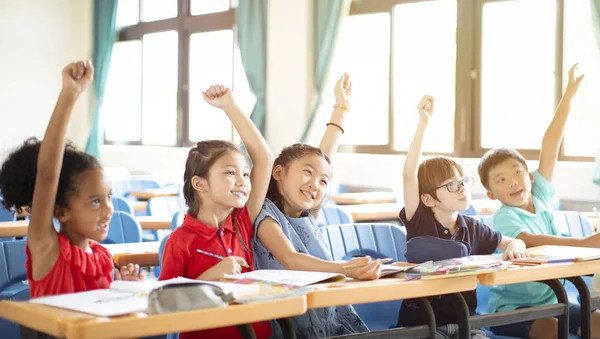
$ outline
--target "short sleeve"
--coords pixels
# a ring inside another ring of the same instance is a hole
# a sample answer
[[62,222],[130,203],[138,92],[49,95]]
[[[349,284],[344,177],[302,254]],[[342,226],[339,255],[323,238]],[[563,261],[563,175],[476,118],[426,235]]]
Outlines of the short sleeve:
[[525,232],[529,232],[528,228],[521,221],[517,213],[506,208],[501,207],[494,213],[493,218],[494,228],[498,231],[503,235],[513,238],[517,238],[520,233]]
[[176,229],[169,237],[165,245],[162,262],[160,275],[158,280],[166,280],[179,277],[187,277],[187,264],[189,261],[187,257],[186,251],[183,250],[182,245],[184,243],[181,238],[186,234],[178,229]]
[[410,238],[418,236],[438,236],[437,228],[435,220],[432,214],[428,208],[421,202],[420,202],[413,216],[410,220],[407,220],[406,215],[405,208],[402,209],[399,216],[401,220],[405,226],[407,231],[407,237]]
[[281,222],[279,219],[278,215],[281,213],[277,207],[273,202],[268,199],[266,199],[264,204],[254,223],[255,235],[258,231],[258,228],[263,220],[266,218],[271,218],[281,226]]
[[541,201],[544,205],[549,207],[553,206],[553,200],[557,193],[555,188],[553,184],[547,180],[544,176],[540,174],[538,170],[531,173],[534,180],[532,187],[532,195]]
[[472,220],[473,222],[473,230],[476,236],[476,240],[477,246],[472,254],[475,255],[486,255],[494,253],[497,250],[498,246],[502,239],[502,234],[499,232],[494,230],[488,226],[476,220]]

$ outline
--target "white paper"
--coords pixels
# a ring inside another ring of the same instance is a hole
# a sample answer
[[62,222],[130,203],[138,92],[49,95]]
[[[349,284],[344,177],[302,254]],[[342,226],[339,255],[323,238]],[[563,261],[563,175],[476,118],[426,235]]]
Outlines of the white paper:
[[345,280],[345,276],[341,274],[305,271],[279,270],[256,270],[253,271],[235,275],[225,275],[224,278],[231,279],[252,279],[256,280],[287,284],[297,286],[305,286],[334,279],[337,282]]

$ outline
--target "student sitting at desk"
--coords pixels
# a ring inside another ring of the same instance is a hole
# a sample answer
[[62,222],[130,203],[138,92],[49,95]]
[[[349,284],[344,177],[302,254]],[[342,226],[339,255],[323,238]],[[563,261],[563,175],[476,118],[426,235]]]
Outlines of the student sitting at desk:
[[[484,255],[491,254],[498,249],[504,251],[505,258],[519,258],[528,256],[523,241],[503,236],[494,230],[470,217],[461,215],[457,212],[466,210],[470,204],[470,188],[473,184],[473,179],[464,175],[460,165],[448,157],[432,157],[419,164],[425,131],[433,114],[435,100],[426,94],[418,105],[420,121],[406,157],[403,176],[405,206],[400,213],[400,217],[407,229],[407,249],[406,256],[408,261],[416,261],[417,257],[424,260],[449,259],[455,255],[447,253],[429,253],[430,246],[423,247],[410,244],[419,241],[440,243],[440,241],[428,237],[444,239],[453,243],[463,243],[471,250],[465,255]],[[444,338],[456,338],[458,334],[457,318],[452,301],[445,295],[431,301],[438,327],[438,335]],[[426,324],[422,310],[417,309],[417,305],[411,301],[404,301],[399,314],[399,326],[414,326]],[[476,291],[462,292],[472,316],[477,306]],[[485,332],[474,328],[471,332],[472,338],[485,338]]]
[[[252,172],[245,156],[239,147],[227,141],[213,140],[199,142],[188,154],[184,175],[184,197],[189,208],[182,225],[173,231],[166,242],[159,280],[165,280],[182,276],[187,278],[205,280],[218,280],[225,274],[236,274],[250,270],[254,262],[250,243],[254,232],[252,225],[260,211],[267,191],[272,163],[272,155],[263,137],[247,115],[241,112],[234,100],[230,89],[220,86],[212,86],[203,93],[205,100],[211,105],[222,109],[234,125],[247,149],[253,164]],[[234,327],[228,327],[201,331],[181,333],[179,339],[200,338],[241,338],[240,332]],[[262,339],[268,338],[271,334],[269,322],[252,323],[257,338]]]
[[[575,77],[576,64],[569,71],[569,80],[564,94],[557,108],[553,119],[543,137],[538,170],[530,173],[524,158],[517,151],[510,149],[494,149],[487,152],[482,158],[478,169],[481,181],[487,192],[489,198],[500,201],[502,205],[493,215],[494,227],[503,234],[523,240],[530,247],[545,245],[553,245],[591,247],[600,247],[600,233],[584,238],[574,238],[562,237],[553,220],[553,199],[557,193],[551,182],[572,100],[584,76]],[[488,312],[507,311],[528,307],[554,304],[558,301],[551,288],[541,283],[523,283],[492,287],[491,298],[488,307]],[[490,328],[494,333],[500,335],[519,337],[552,338],[557,336],[558,321],[555,317],[534,320]],[[569,320],[570,333],[577,334],[580,330],[580,312],[578,303],[570,305]],[[592,333],[600,336],[600,312],[594,311],[592,315]]]
[[[110,183],[98,161],[92,156],[77,150],[70,144],[65,145],[65,134],[75,102],[93,80],[93,68],[90,62],[79,61],[66,66],[62,72],[63,87],[41,143],[35,139],[30,139],[8,156],[0,171],[0,190],[6,208],[19,211],[25,206],[31,206],[31,214],[27,234],[27,273],[31,298],[107,288],[112,280],[114,264],[110,252],[98,243],[106,238],[113,211]],[[114,271],[116,279],[139,280],[139,266],[129,265]],[[60,232],[56,232],[53,223],[53,216],[60,221]]]

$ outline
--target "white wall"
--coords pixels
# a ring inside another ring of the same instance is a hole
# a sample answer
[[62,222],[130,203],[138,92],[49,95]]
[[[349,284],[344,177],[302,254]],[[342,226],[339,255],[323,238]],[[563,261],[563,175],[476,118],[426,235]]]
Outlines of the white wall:
[[[61,88],[61,70],[68,62],[91,57],[92,1],[74,0],[29,0],[25,1],[15,0],[0,0],[0,122],[0,160],[4,157],[8,151],[29,136],[42,137]],[[87,134],[89,96],[80,99],[75,109],[68,134],[69,138],[79,145],[84,145]]]

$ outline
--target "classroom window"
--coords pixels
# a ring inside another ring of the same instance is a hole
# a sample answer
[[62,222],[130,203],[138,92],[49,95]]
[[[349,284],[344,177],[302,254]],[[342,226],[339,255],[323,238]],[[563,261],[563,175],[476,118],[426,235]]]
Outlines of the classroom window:
[[239,140],[225,114],[205,103],[201,93],[211,84],[222,84],[233,88],[238,104],[249,114],[255,102],[246,78],[237,44],[234,18],[237,1],[222,0],[119,0],[117,15],[118,40],[114,46],[101,115],[105,133],[105,144],[159,145],[164,146],[188,146],[198,141],[212,139]]
[[[469,1],[447,0],[409,0],[365,1],[353,0],[349,15],[343,22],[330,72],[330,84],[343,70],[348,70],[355,80],[351,117],[344,140],[353,152],[376,153],[405,153],[409,146],[418,122],[417,104],[424,93],[436,97],[436,108],[424,146],[425,151],[461,157],[479,157],[490,148],[507,147],[518,149],[529,159],[537,159],[543,135],[552,118],[567,81],[567,71],[577,60],[586,77],[573,105],[559,159],[588,161],[598,154],[598,147],[583,136],[594,135],[600,126],[600,117],[595,111],[595,97],[600,85],[600,54],[595,37],[589,0],[487,0]],[[364,133],[367,129],[377,133]]]

